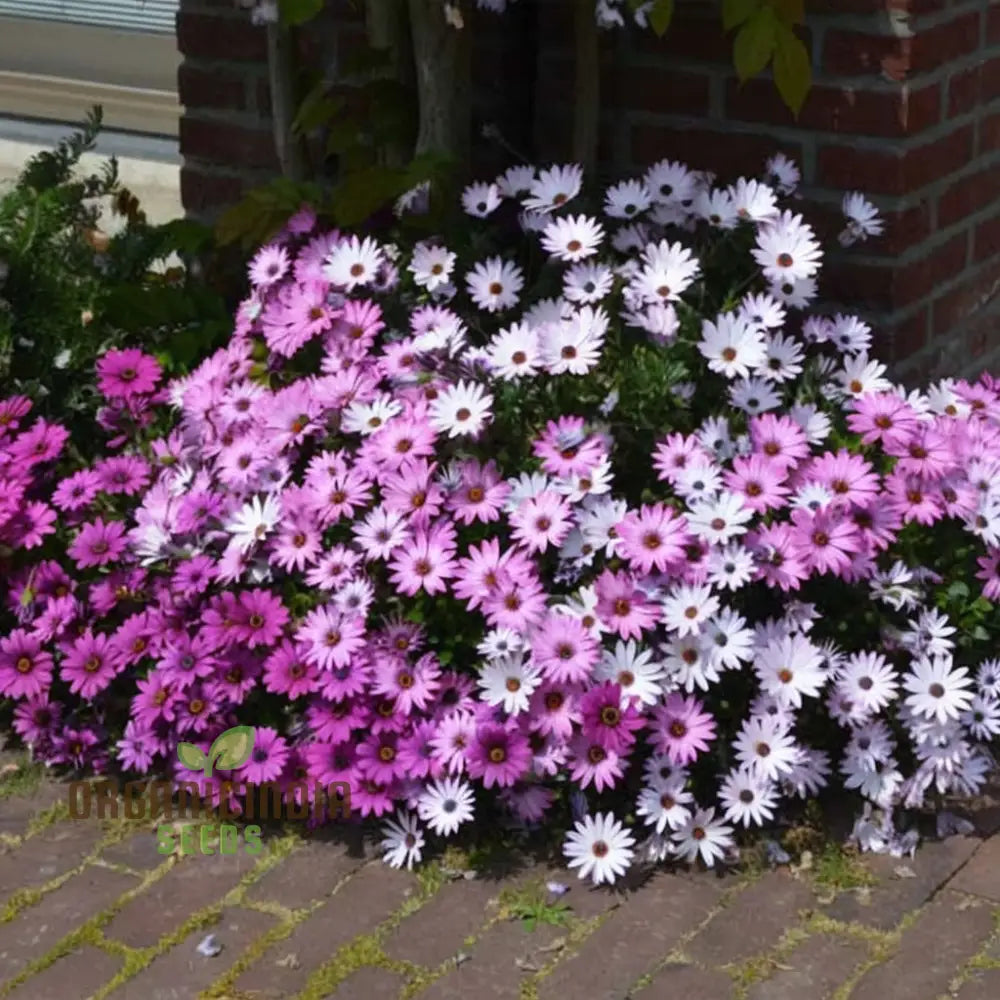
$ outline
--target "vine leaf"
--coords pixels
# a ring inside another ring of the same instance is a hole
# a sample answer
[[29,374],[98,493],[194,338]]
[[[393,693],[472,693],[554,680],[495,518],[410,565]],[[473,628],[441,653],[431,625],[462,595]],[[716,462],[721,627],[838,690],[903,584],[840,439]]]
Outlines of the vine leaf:
[[804,104],[812,83],[812,73],[809,54],[804,44],[790,28],[784,28],[779,32],[773,60],[773,73],[775,85],[786,106],[797,116]]
[[667,30],[671,22],[674,11],[674,0],[656,0],[649,14],[649,20],[651,26],[658,36],[663,36]]
[[735,36],[733,51],[734,65],[741,82],[745,82],[761,73],[767,66],[774,53],[777,40],[778,23],[772,6],[763,6],[747,19]]

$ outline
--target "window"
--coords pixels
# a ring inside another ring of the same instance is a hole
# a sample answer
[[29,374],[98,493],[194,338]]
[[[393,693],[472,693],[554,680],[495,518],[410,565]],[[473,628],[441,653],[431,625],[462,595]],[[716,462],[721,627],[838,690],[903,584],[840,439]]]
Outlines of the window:
[[0,113],[11,117],[70,123],[79,122],[91,105],[102,104],[107,129],[176,137],[180,111],[176,90],[179,59],[173,27],[179,0],[0,0]]

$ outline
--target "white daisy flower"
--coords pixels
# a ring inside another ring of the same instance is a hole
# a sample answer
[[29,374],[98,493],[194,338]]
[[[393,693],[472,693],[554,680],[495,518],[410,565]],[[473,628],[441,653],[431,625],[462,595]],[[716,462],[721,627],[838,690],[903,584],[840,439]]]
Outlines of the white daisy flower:
[[512,307],[517,303],[518,295],[524,283],[523,273],[518,266],[499,257],[493,257],[476,265],[466,276],[466,283],[469,294],[476,306],[491,312],[495,312]]
[[626,872],[633,859],[635,839],[610,812],[593,816],[588,815],[576,823],[573,830],[568,834],[563,849],[570,868],[579,868],[579,878],[584,879],[589,877],[594,884],[611,883]]
[[606,192],[604,206],[605,213],[610,217],[618,219],[631,219],[644,212],[650,207],[652,200],[650,193],[643,183],[635,180],[627,180],[612,186]]
[[604,236],[603,228],[596,220],[581,214],[575,217],[571,216],[548,221],[543,232],[541,245],[547,252],[563,261],[577,262],[596,253]]
[[672,203],[691,203],[697,192],[697,178],[683,163],[666,160],[662,160],[647,169],[643,183],[653,199],[663,204]]
[[432,292],[441,287],[447,285],[455,264],[456,254],[441,246],[432,245],[424,242],[415,244],[413,256],[407,269],[412,273],[417,284]]
[[774,221],[759,227],[756,236],[756,247],[750,252],[762,269],[764,275],[770,282],[781,283],[815,277],[819,269],[822,256],[822,251],[812,229],[801,217],[790,212],[782,212]]
[[759,367],[766,360],[766,345],[763,333],[759,328],[750,324],[737,313],[724,313],[719,315],[714,323],[708,320],[702,321],[702,338],[698,345],[699,352],[708,360],[708,368],[730,379],[749,376],[751,370]]
[[455,385],[442,389],[430,404],[429,419],[434,428],[452,438],[462,435],[477,435],[490,420],[493,397],[478,383],[462,381]]
[[722,860],[733,845],[732,828],[715,818],[715,809],[697,809],[672,836],[677,855],[687,862],[692,864],[699,856],[707,867],[712,867],[717,860]]
[[792,194],[798,186],[801,180],[801,175],[797,165],[782,153],[777,153],[767,161],[765,169],[769,180],[781,194],[786,195]]
[[723,781],[719,790],[719,799],[724,809],[724,818],[748,828],[752,825],[763,826],[774,817],[774,809],[777,804],[777,789],[773,783],[756,775],[743,767],[730,772]]
[[870,236],[880,236],[884,229],[884,224],[879,217],[878,209],[859,192],[850,192],[845,194],[842,203],[842,210],[847,220],[847,225],[838,238],[841,245],[847,247],[858,241],[864,241]]
[[502,379],[515,379],[535,375],[542,366],[539,338],[537,332],[525,323],[517,323],[499,332],[492,338],[487,347],[490,367],[493,372]]
[[479,218],[484,218],[491,214],[501,203],[501,194],[497,185],[492,183],[475,183],[466,187],[461,198],[463,209],[469,215]]
[[400,868],[404,866],[411,870],[414,863],[420,861],[425,840],[416,817],[402,809],[398,809],[394,820],[387,821],[383,829],[384,834],[381,844],[384,854],[384,859],[391,867]]
[[594,670],[596,680],[615,682],[621,687],[623,705],[635,698],[643,705],[655,705],[663,692],[663,681],[667,675],[662,663],[654,659],[652,651],[641,647],[634,641],[623,642],[619,639],[613,651],[605,650],[601,660]]
[[950,719],[957,720],[963,712],[971,706],[973,694],[969,689],[972,685],[972,680],[966,667],[953,668],[951,658],[947,656],[922,656],[912,664],[910,673],[904,675],[903,687],[909,693],[904,703],[917,715],[943,723]]
[[687,822],[691,814],[689,806],[694,800],[692,793],[686,790],[687,776],[683,771],[670,769],[665,775],[656,774],[647,778],[648,782],[639,793],[635,814],[642,817],[647,826],[653,826],[657,834],[662,834],[669,827],[672,832],[679,829]]
[[733,745],[739,762],[770,781],[776,781],[791,773],[799,758],[800,751],[794,740],[789,734],[783,721],[778,719],[753,717],[745,721]]
[[757,223],[773,220],[779,214],[775,193],[769,186],[752,179],[741,178],[727,190],[733,203],[737,216],[742,220]]
[[384,254],[375,240],[367,236],[362,242],[356,235],[342,240],[329,255],[323,268],[324,275],[334,286],[350,291],[374,280],[379,268],[384,262]]
[[506,198],[518,198],[529,193],[530,189],[536,178],[536,169],[532,166],[514,166],[507,169],[496,181],[496,185],[501,195]]
[[441,836],[451,836],[457,831],[460,825],[472,819],[474,814],[474,795],[471,786],[457,778],[446,777],[438,780],[427,786],[417,798],[417,811],[420,818],[427,823],[431,830]]
[[556,166],[541,170],[531,184],[528,197],[524,199],[523,205],[525,209],[548,213],[563,206],[580,192],[584,173],[579,165],[572,164],[565,166]]
[[482,669],[477,682],[483,693],[482,698],[489,705],[501,705],[509,715],[517,715],[528,710],[530,696],[541,683],[541,676],[536,668],[528,664],[520,654],[516,653],[489,661]]
[[262,502],[260,496],[255,496],[238,511],[225,525],[225,530],[233,536],[231,543],[244,553],[263,540],[274,530],[281,517],[281,505],[279,496],[267,495]]

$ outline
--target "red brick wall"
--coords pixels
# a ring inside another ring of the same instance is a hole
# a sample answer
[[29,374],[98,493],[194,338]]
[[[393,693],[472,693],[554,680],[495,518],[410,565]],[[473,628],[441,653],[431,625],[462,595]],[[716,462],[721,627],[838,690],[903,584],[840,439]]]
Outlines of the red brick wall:
[[[266,30],[251,24],[249,12],[238,7],[235,0],[181,0],[177,23],[178,46],[184,58],[178,76],[180,102],[184,108],[180,131],[180,150],[184,160],[181,176],[182,201],[188,213],[210,217],[249,189],[274,177],[277,167],[270,117],[270,98],[266,62]],[[481,14],[491,31],[480,31],[478,19],[471,27],[475,40],[472,64],[474,126],[479,133],[485,124],[498,124],[505,139],[528,154],[532,135],[531,102],[534,70],[533,47],[523,44],[533,36],[534,12],[529,3],[521,3],[502,20]],[[357,0],[329,0],[323,15],[303,29],[301,60],[312,68],[320,68],[320,59],[334,73],[340,56],[366,40]],[[487,172],[508,166],[510,156],[495,143],[479,143],[476,167]]]
[[[875,199],[889,222],[887,237],[830,257],[822,290],[829,303],[863,311],[877,328],[877,352],[905,375],[938,376],[983,367],[1000,353],[1000,4],[993,0],[830,0],[809,5],[807,36],[817,80],[798,121],[783,107],[766,79],[739,86],[731,68],[731,41],[722,36],[714,3],[681,0],[666,39],[631,31],[603,34],[601,162],[612,175],[641,169],[666,156],[727,176],[758,169],[777,148],[795,157],[803,171],[804,195],[831,237],[840,229],[839,202],[845,190],[860,189]],[[183,198],[188,211],[207,213],[274,169],[268,133],[262,33],[226,0],[183,0],[177,30],[185,62],[181,72],[183,179]],[[505,135],[539,161],[568,157],[573,70],[567,0],[520,0],[505,18],[476,33],[477,126],[498,116]],[[322,29],[333,44],[359,28],[332,9]]]

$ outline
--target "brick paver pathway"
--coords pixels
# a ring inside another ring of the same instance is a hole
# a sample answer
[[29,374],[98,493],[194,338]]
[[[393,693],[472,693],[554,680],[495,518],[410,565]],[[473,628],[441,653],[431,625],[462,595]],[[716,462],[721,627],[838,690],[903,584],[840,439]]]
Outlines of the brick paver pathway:
[[[260,854],[162,856],[149,824],[69,819],[64,786],[47,781],[29,791],[0,797],[0,1000],[221,1000],[411,1000],[665,1000],[676,997],[722,1000],[996,1000],[1000,997],[1000,833],[1000,808],[986,808],[976,814],[977,834],[926,842],[914,859],[866,858],[862,888],[830,888],[813,869],[734,874],[656,872],[623,892],[590,890],[568,873],[538,861],[514,860],[505,874],[456,869],[448,856],[415,874],[390,870],[355,830],[311,838],[275,831]],[[569,883],[567,919],[560,923],[537,923],[531,931],[513,914],[529,898],[544,898],[550,878]],[[198,951],[209,934],[215,947]]]

